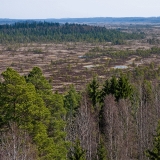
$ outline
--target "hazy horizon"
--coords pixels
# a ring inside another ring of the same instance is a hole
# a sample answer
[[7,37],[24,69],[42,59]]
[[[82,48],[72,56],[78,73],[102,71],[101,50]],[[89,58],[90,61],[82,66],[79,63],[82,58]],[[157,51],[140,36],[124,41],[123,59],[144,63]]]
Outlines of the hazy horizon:
[[41,19],[39,20],[43,19],[47,19],[45,20],[50,19],[85,19],[89,18],[87,19],[94,18],[120,18],[118,19],[123,18],[160,18],[160,16],[156,16],[146,17],[140,17],[136,16],[138,17],[73,17],[75,18],[68,17],[56,18],[52,17],[54,18],[1,18],[0,16],[0,19],[9,19],[13,20],[11,19],[20,20],[36,20]]
[[160,1],[158,0],[146,0],[148,1],[140,0],[142,1],[136,0],[132,1],[126,0],[113,0],[108,2],[105,0],[97,1],[99,0],[83,0],[79,1],[75,0],[70,0],[66,1],[62,0],[57,1],[53,0],[23,0],[25,1],[17,0],[12,1],[10,0],[1,0],[0,11],[0,18],[15,19],[47,19],[54,18],[52,19],[69,18],[86,18],[109,17],[117,18],[130,17],[159,17],[160,15],[160,9],[159,11]]

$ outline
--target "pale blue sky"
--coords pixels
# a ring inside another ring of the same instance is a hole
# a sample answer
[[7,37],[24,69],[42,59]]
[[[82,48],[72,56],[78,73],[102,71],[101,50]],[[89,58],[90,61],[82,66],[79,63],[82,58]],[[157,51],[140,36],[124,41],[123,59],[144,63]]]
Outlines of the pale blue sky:
[[88,17],[145,17],[160,16],[160,0],[0,0],[0,18],[32,19],[39,18],[37,19],[50,18],[76,18],[83,17],[81,18]]

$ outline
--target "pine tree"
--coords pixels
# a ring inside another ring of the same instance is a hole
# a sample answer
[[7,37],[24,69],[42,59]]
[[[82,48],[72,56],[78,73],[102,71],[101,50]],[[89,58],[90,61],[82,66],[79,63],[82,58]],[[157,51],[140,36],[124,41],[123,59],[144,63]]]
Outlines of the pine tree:
[[30,135],[33,139],[32,138],[33,141],[36,145],[38,149],[39,157],[42,159],[51,159],[55,153],[54,148],[54,142],[52,138],[48,137],[47,131],[47,127],[49,123],[50,117],[51,115],[49,110],[45,105],[43,100],[40,95],[36,92],[34,85],[30,83],[26,83],[25,79],[21,76],[14,70],[10,68],[9,68],[4,72],[2,74],[4,81],[1,83],[0,88],[0,106],[1,104],[0,113],[1,127],[2,127],[10,129],[10,123],[15,123],[22,129],[26,130]]
[[38,67],[34,67],[25,78],[28,83],[30,82],[31,83],[35,86],[37,92],[44,95],[45,96],[48,94],[52,93],[51,92],[52,87],[51,86],[44,76],[43,75],[43,74],[40,68]]
[[37,94],[41,95],[40,96],[43,100],[45,104],[45,105],[49,110],[51,114],[51,115],[47,130],[48,130],[48,134],[53,140],[55,144],[54,149],[55,153],[53,157],[51,158],[56,159],[64,159],[66,158],[67,150],[68,143],[65,141],[66,135],[65,128],[66,124],[65,120],[66,114],[66,110],[64,106],[64,101],[63,96],[57,93],[52,93],[52,87],[43,75],[41,69],[37,67],[34,67],[30,73],[25,77],[27,82],[30,83],[31,83],[35,86]]
[[47,81],[42,74],[41,70],[38,68],[34,68],[30,74],[25,78],[19,75],[15,70],[9,68],[4,72],[2,74],[3,78],[3,82],[1,82],[0,87],[0,124],[1,128],[9,128],[9,123],[16,123],[20,129],[26,130],[32,138],[33,143],[35,144],[38,150],[38,154],[40,159],[50,160],[55,159],[66,159],[67,151],[67,144],[65,140],[66,135],[65,128],[65,120],[66,111],[64,107],[64,103],[62,95],[58,94],[54,94],[52,93],[50,84]]

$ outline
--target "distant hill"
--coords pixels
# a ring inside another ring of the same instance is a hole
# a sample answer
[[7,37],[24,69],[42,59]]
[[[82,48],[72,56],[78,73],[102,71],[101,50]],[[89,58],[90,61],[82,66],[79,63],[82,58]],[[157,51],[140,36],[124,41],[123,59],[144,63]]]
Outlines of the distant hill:
[[120,18],[108,17],[97,17],[95,18],[70,18],[54,19],[55,18],[47,19],[0,19],[0,24],[12,24],[16,22],[29,21],[37,21],[37,22],[41,21],[50,22],[67,23],[84,23],[88,24],[101,23],[135,23],[133,24],[138,23],[145,23],[143,24],[150,23],[160,23],[160,17],[124,17]]

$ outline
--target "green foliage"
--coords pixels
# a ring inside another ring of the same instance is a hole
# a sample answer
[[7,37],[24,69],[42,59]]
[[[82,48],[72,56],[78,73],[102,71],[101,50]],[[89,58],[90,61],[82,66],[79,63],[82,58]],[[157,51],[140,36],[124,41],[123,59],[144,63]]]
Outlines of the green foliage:
[[26,125],[28,127],[32,126],[33,122],[37,120],[44,120],[45,123],[48,123],[48,118],[50,117],[50,113],[48,109],[44,106],[44,102],[43,101],[39,95],[37,95],[36,91],[33,85],[29,83],[26,83],[24,78],[20,76],[17,72],[10,68],[9,68],[4,72],[2,73],[3,79],[4,77],[4,81],[0,86],[0,92],[1,90],[0,98],[0,102],[2,110],[2,123],[8,123],[11,119],[11,121],[15,121],[18,123],[25,123],[22,125]]
[[34,84],[35,87],[38,94],[40,95],[44,102],[46,106],[49,110],[51,114],[50,121],[47,128],[48,132],[48,134],[53,140],[55,144],[54,148],[54,152],[57,153],[53,155],[52,158],[57,159],[64,159],[66,158],[67,150],[67,143],[65,140],[66,134],[64,130],[66,124],[65,122],[66,110],[64,106],[64,103],[63,96],[57,93],[53,94],[51,89],[51,85],[49,83],[45,78],[42,73],[42,72],[39,67],[34,67],[30,73],[26,77],[26,81],[31,83]]
[[92,81],[88,84],[88,89],[87,87],[88,94],[92,102],[93,107],[95,107],[99,99],[99,89],[98,91],[99,85],[97,79],[94,77]]
[[52,160],[53,159],[66,159],[67,149],[66,150],[67,144],[65,141],[65,137],[66,135],[64,130],[65,124],[64,118],[66,113],[64,106],[63,98],[61,95],[52,93],[50,84],[48,82],[44,77],[40,69],[35,67],[25,78],[21,76],[13,69],[9,68],[4,72],[2,74],[4,81],[0,85],[0,126],[3,127],[9,126],[9,122],[16,122],[20,128],[27,130],[37,147],[40,159]]
[[160,121],[159,121],[157,129],[157,135],[154,137],[153,148],[152,150],[148,150],[145,152],[147,157],[151,160],[160,160]]
[[37,67],[34,67],[27,76],[25,76],[26,81],[32,83],[35,87],[38,92],[46,92],[44,93],[49,92],[51,91],[51,86],[43,75],[41,69]]
[[147,39],[147,42],[152,45],[155,45],[160,44],[160,40],[155,38],[151,38],[153,39]]
[[[67,24],[69,23],[63,24],[56,23],[38,22],[25,22],[21,23],[16,23],[12,25],[0,25],[0,43],[20,43],[41,42],[64,42],[68,41],[73,42],[77,41],[94,42],[112,42],[116,44],[122,44],[124,40],[129,39],[140,39],[144,38],[144,34],[140,33],[130,33],[120,32],[119,30],[111,29],[106,29],[105,27],[91,26],[83,24],[84,25],[76,24]],[[36,53],[41,53],[41,51],[36,51]]]
[[[4,81],[1,83],[0,88],[0,101],[1,107],[0,112],[1,126],[8,126],[9,128],[9,123],[12,122],[16,122],[20,128],[26,129],[30,134],[33,138],[33,142],[35,143],[37,147],[39,152],[39,155],[42,159],[43,157],[47,158],[49,154],[50,155],[54,156],[54,150],[50,149],[53,148],[54,144],[52,139],[48,137],[47,132],[47,125],[49,124],[50,118],[50,111],[46,108],[42,98],[37,94],[34,86],[30,83],[26,83],[25,79],[18,74],[17,72],[10,68],[9,68],[4,72],[2,74]],[[50,143],[49,145],[47,144]]]
[[112,44],[116,45],[120,45],[125,44],[124,40],[118,39],[113,39],[112,42]]
[[129,82],[128,77],[127,79],[126,75],[122,75],[117,79],[114,75],[110,80],[108,79],[106,80],[100,93],[101,101],[102,103],[104,98],[107,95],[111,94],[115,96],[117,102],[118,101],[121,99],[125,99],[130,97],[132,93],[132,87],[130,83]]
[[129,82],[128,78],[124,75],[122,75],[118,80],[117,92],[116,97],[117,102],[119,99],[125,99],[131,96],[132,92],[132,87],[130,83]]
[[99,100],[100,98],[100,103],[103,103],[104,99],[105,96],[110,94],[110,89],[111,87],[110,86],[111,84],[109,79],[107,79],[104,84],[102,90],[100,92]]
[[115,95],[113,96],[117,97],[118,87],[118,82],[116,77],[114,76],[113,76],[110,81],[110,89],[109,87],[110,94]]
[[70,160],[86,160],[85,155],[85,150],[83,149],[82,148],[80,144],[80,142],[78,139],[75,141],[75,145],[74,143],[73,149],[70,154],[69,159]]
[[67,93],[64,97],[64,105],[67,111],[68,116],[74,116],[79,106],[80,100],[80,94],[76,92],[76,91],[73,85],[71,85],[68,92]]
[[101,57],[107,56],[113,59],[122,59],[122,60],[126,59],[130,56],[134,56],[132,55],[138,56],[144,58],[150,57],[151,55],[152,54],[159,55],[160,51],[160,48],[158,47],[153,47],[150,49],[138,49],[134,51],[132,50],[117,50],[114,48],[102,48],[104,49],[97,47],[94,48],[90,50],[86,53],[85,54],[83,57],[83,58],[88,59],[100,58]]
[[99,160],[106,160],[107,158],[107,152],[105,147],[102,141],[102,139],[98,145],[97,153],[98,159]]

